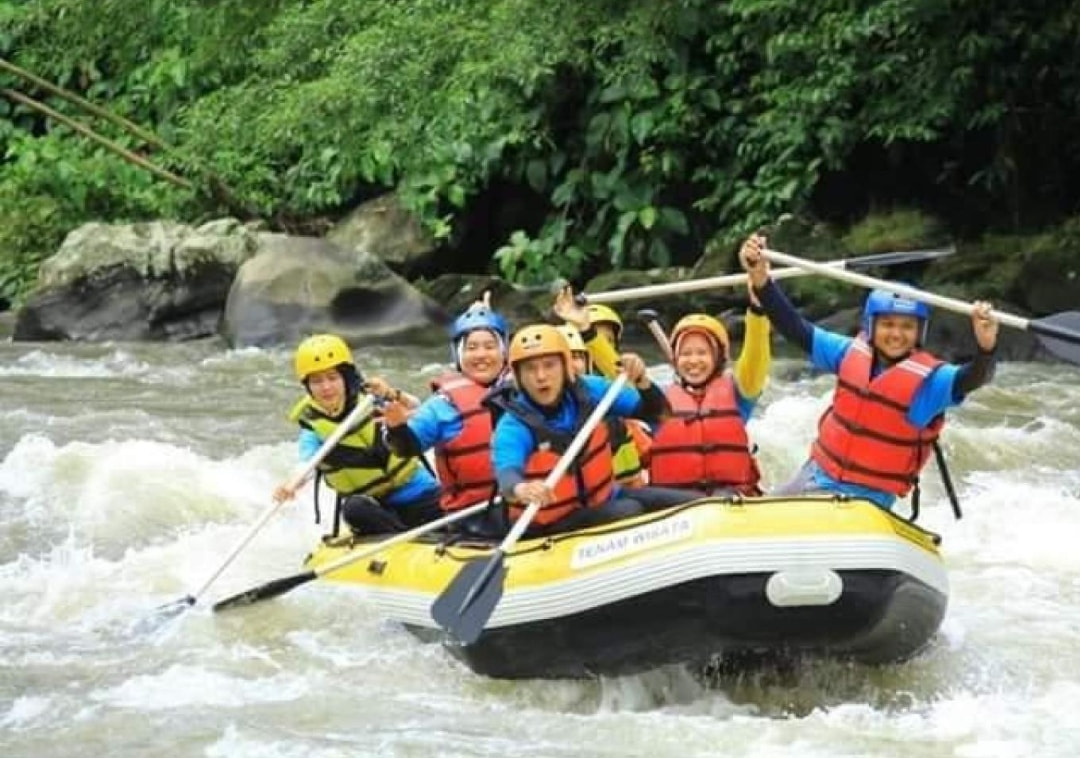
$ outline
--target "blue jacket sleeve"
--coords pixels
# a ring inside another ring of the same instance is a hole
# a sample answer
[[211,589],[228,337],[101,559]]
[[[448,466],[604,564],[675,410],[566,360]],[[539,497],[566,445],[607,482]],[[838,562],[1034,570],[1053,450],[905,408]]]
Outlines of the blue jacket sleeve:
[[531,431],[517,418],[509,414],[505,414],[499,420],[494,431],[491,444],[492,465],[495,471],[500,493],[508,500],[514,500],[513,491],[515,486],[525,480],[524,470],[526,462],[533,451],[535,444]]
[[919,388],[913,400],[907,415],[908,420],[916,427],[922,429],[929,425],[933,419],[958,402],[954,396],[954,386],[961,373],[961,368],[953,364],[943,364],[931,373]]
[[297,440],[298,450],[298,458],[301,462],[305,462],[313,458],[320,448],[323,441],[315,432],[309,429],[301,429]]

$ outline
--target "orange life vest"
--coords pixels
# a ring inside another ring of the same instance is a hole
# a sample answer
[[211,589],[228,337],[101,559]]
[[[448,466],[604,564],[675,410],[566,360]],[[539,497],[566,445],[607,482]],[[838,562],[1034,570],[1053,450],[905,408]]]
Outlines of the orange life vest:
[[650,485],[709,491],[721,487],[730,487],[743,494],[759,495],[760,472],[751,451],[746,428],[738,408],[734,380],[729,373],[710,379],[702,393],[692,393],[680,384],[671,384],[665,392],[672,409],[671,417],[662,423],[652,442],[650,468]]
[[490,389],[459,373],[449,373],[435,379],[431,384],[433,390],[442,394],[460,414],[464,428],[455,439],[435,446],[435,461],[442,492],[440,504],[444,511],[455,511],[491,497],[497,487],[491,462],[490,445],[493,425],[490,411],[480,404]]
[[924,429],[918,429],[907,420],[907,414],[920,387],[935,369],[943,363],[926,352],[918,351],[872,378],[873,350],[861,336],[853,342],[841,362],[833,402],[820,419],[818,437],[811,448],[811,457],[823,471],[836,480],[861,485],[902,497],[913,487],[945,420],[940,416]]
[[[553,487],[554,500],[540,509],[531,523],[540,526],[553,524],[580,507],[599,507],[609,502],[614,490],[613,459],[607,425],[599,422],[574,462]],[[552,430],[540,413],[520,401],[500,402],[500,407],[521,419],[533,433],[537,446],[526,461],[524,474],[527,480],[543,479],[554,469],[562,454],[569,447],[574,435]],[[579,412],[579,423],[584,422],[591,410],[591,404],[575,385],[570,391],[574,392]],[[528,505],[513,502],[508,509],[511,519],[516,520]]]

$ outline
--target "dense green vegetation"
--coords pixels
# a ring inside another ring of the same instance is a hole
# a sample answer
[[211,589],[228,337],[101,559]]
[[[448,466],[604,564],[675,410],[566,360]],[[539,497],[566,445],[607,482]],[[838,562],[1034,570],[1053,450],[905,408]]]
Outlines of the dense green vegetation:
[[[284,228],[310,228],[365,199],[397,186],[406,202],[447,245],[460,245],[468,219],[501,204],[524,209],[481,241],[499,252],[493,265],[522,282],[585,275],[601,269],[691,262],[708,243],[725,245],[785,212],[803,212],[846,225],[873,209],[920,208],[938,217],[953,234],[1013,233],[1054,223],[1077,210],[1080,112],[1080,5],[1057,0],[849,0],[277,0],[8,0],[0,5],[0,56],[150,129],[176,150],[145,150],[155,162],[195,182],[193,192],[161,181],[26,107],[0,97],[0,298],[22,294],[37,263],[80,220],[178,216],[194,220],[232,210],[207,184],[207,168],[221,177],[244,209]],[[5,73],[0,85],[32,95],[133,150],[145,147],[138,139]]]

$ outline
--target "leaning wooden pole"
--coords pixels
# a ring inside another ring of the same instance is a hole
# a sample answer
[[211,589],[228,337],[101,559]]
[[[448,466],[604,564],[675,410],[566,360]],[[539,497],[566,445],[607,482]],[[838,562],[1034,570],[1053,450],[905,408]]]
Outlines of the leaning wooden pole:
[[[135,123],[87,100],[77,94],[52,83],[0,57],[0,70],[19,77],[52,94],[76,105],[90,113],[118,126],[147,143],[172,155],[204,176],[211,196],[227,208],[230,212],[244,220],[257,217],[258,213],[240,200],[219,175],[209,168],[194,160],[175,147],[163,141],[154,134]],[[73,122],[62,117],[57,119],[103,145],[110,141],[83,128],[72,126]],[[109,142],[117,148],[116,153],[123,155],[124,148]],[[42,109],[26,103],[30,107],[43,113]],[[194,187],[185,178],[186,184],[179,186]],[[159,172],[172,173],[156,167]]]
[[54,120],[67,126],[97,143],[105,147],[125,160],[175,185],[190,190],[194,188],[190,181],[154,164],[145,158],[98,134],[88,127],[72,119],[44,104],[10,88],[1,88],[0,94],[14,101],[22,104]]
[[7,72],[22,78],[50,93],[75,104],[89,112],[122,128],[149,144],[166,151],[176,153],[175,149],[160,140],[157,136],[125,118],[109,111],[83,98],[75,93],[58,86],[0,57],[0,70]]

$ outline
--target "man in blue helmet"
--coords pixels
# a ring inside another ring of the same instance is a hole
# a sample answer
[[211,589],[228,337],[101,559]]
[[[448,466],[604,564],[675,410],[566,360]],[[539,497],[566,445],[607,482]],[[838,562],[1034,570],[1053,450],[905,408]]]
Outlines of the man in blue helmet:
[[772,491],[773,495],[825,490],[868,499],[889,510],[898,498],[910,493],[944,424],[943,411],[962,402],[969,393],[991,380],[998,328],[989,303],[976,301],[971,320],[978,350],[972,361],[959,365],[944,362],[923,349],[930,313],[928,305],[881,290],[871,291],[864,306],[860,333],[854,338],[823,330],[801,317],[769,275],[765,238],[754,234],[740,248],[740,259],[758,301],[780,333],[807,352],[815,368],[837,374],[838,380],[831,407],[824,413],[807,462],[792,482]]
[[496,488],[489,447],[492,434],[491,412],[481,403],[488,394],[505,377],[509,330],[506,320],[491,308],[486,292],[484,299],[475,303],[454,321],[451,330],[451,353],[454,370],[432,381],[433,394],[411,413],[403,403],[389,403],[384,410],[384,421],[387,426],[386,440],[391,450],[400,455],[418,455],[431,448],[435,449],[436,466],[442,488],[441,507],[446,512],[456,511],[491,497]]

